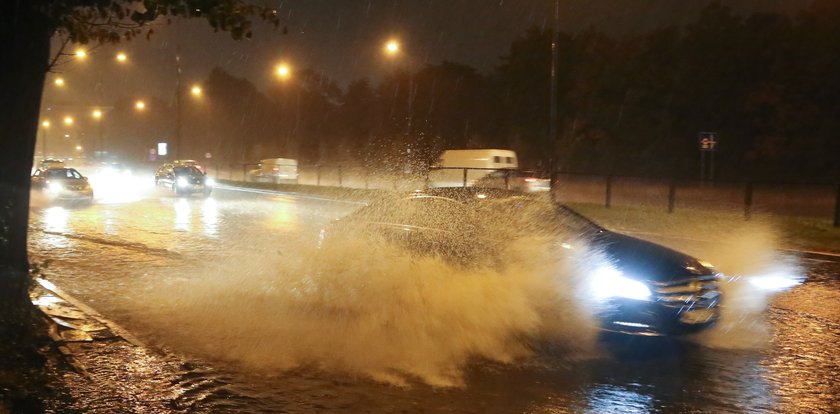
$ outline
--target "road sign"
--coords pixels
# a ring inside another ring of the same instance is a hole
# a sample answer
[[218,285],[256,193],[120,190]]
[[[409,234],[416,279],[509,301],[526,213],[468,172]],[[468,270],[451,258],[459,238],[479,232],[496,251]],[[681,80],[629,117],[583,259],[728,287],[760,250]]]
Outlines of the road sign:
[[717,142],[716,137],[716,133],[712,132],[700,132],[698,135],[698,139],[699,147],[700,151],[716,151]]

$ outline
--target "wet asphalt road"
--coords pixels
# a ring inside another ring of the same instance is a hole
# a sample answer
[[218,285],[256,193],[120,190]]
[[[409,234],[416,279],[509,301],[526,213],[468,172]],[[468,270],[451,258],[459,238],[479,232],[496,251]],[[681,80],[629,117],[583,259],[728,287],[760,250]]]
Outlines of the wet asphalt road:
[[81,412],[469,412],[481,413],[652,412],[840,412],[840,263],[801,261],[806,283],[773,297],[767,310],[738,321],[712,341],[626,340],[605,339],[589,352],[570,353],[549,343],[532,344],[535,352],[503,362],[467,357],[454,365],[463,380],[454,386],[438,386],[421,375],[393,382],[351,369],[332,369],[311,361],[286,363],[281,354],[298,338],[278,338],[270,326],[283,323],[288,314],[275,310],[273,303],[287,297],[275,294],[270,275],[287,271],[283,266],[307,267],[300,259],[325,260],[309,255],[322,225],[353,210],[358,205],[290,196],[219,190],[210,198],[178,198],[141,182],[129,189],[116,189],[89,207],[61,208],[33,201],[30,242],[34,260],[51,259],[48,275],[55,284],[137,335],[149,348],[134,348],[123,343],[87,345],[80,357],[90,368],[94,382],[79,381],[74,409]]

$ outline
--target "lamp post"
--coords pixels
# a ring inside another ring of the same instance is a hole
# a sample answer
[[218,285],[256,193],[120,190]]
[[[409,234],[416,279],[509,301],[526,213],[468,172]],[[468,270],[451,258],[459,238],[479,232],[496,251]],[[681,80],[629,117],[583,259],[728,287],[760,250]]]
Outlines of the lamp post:
[[[287,138],[286,146],[288,147],[292,139],[295,138],[301,122],[301,91],[300,85],[295,85],[295,100],[296,98],[295,107],[295,124],[291,133]],[[288,82],[292,76],[292,69],[286,62],[278,64],[275,68],[275,74],[280,81],[284,83]]]
[[97,123],[98,135],[98,149],[100,156],[104,156],[103,134],[102,132],[103,128],[102,123],[103,125],[103,112],[99,108],[93,110],[91,115]]
[[[410,139],[412,131],[413,115],[413,102],[415,93],[414,80],[414,74],[409,67],[408,73],[409,77],[409,81],[407,97],[407,115],[406,128],[404,134],[404,144],[408,147],[410,146]],[[390,39],[384,45],[383,50],[385,54],[392,61],[392,68],[395,66],[393,62],[401,53],[401,47],[399,42],[395,39]],[[409,150],[407,147],[407,153]]]
[[44,120],[41,124],[43,130],[42,147],[42,159],[46,159],[47,157],[47,146],[48,132],[50,125],[50,121],[48,120]]

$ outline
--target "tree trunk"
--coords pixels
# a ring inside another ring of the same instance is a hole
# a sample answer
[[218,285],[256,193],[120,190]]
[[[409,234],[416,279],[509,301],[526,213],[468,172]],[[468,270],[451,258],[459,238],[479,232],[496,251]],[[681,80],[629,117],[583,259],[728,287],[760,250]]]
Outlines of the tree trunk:
[[41,8],[45,7],[40,1],[0,1],[0,37],[5,45],[3,63],[0,67],[0,339],[19,336],[30,325],[31,305],[28,301],[28,280],[27,235],[28,225],[30,174],[34,153],[43,85],[48,66],[52,29]]

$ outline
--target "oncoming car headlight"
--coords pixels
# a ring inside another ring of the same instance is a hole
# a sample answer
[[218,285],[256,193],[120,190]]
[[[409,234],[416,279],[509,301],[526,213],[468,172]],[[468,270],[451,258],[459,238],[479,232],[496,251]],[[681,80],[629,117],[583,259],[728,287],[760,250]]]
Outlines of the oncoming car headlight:
[[63,186],[59,183],[54,182],[49,184],[48,188],[51,193],[58,193],[62,191],[63,190]]
[[177,185],[180,187],[185,187],[189,185],[189,184],[188,180],[184,177],[179,177],[177,180]]
[[206,178],[205,183],[206,186],[214,186],[215,184],[215,180],[211,178],[207,177],[209,178]]
[[624,298],[638,300],[650,300],[652,294],[650,288],[642,282],[624,276],[621,271],[610,265],[604,265],[595,270],[591,277],[591,289],[593,294],[597,300],[603,300],[611,298]]

